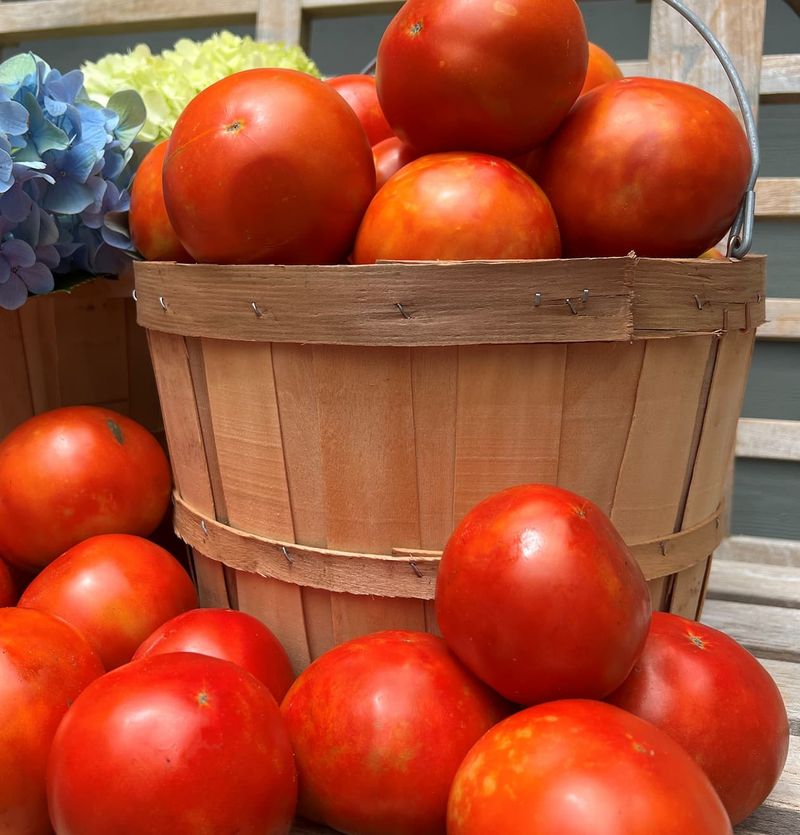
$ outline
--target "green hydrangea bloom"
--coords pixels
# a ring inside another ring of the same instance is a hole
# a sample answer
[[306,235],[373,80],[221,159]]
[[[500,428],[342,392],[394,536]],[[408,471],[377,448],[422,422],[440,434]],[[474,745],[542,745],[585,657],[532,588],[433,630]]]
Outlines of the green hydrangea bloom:
[[122,90],[133,89],[141,95],[147,108],[147,119],[139,135],[139,140],[156,142],[169,137],[176,121],[186,104],[199,92],[222,78],[242,70],[261,67],[279,67],[299,70],[320,78],[319,70],[299,46],[256,42],[250,35],[242,38],[224,30],[201,42],[181,38],[171,50],[154,55],[147,45],[140,44],[126,54],[112,53],[96,62],[87,62],[82,67],[86,88],[90,97],[104,105],[113,94]]

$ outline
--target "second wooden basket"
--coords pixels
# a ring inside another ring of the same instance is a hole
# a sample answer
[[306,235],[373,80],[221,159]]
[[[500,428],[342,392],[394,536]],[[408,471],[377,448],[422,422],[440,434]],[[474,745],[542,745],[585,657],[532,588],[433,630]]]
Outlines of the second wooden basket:
[[174,472],[177,534],[192,546],[203,605],[238,607],[261,618],[281,638],[298,670],[335,644],[363,633],[391,627],[434,630],[433,598],[438,554],[458,519],[475,503],[494,491],[523,482],[554,482],[590,498],[610,515],[646,570],[655,607],[696,618],[702,603],[710,556],[721,538],[719,515],[757,325],[764,321],[765,258],[750,257],[740,262],[626,258],[526,262],[382,264],[372,267],[230,267],[137,263],[138,321],[147,328]]

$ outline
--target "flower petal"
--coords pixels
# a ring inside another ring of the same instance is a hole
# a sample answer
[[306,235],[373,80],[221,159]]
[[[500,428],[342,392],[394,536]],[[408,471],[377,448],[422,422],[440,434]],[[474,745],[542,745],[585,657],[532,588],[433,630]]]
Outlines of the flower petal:
[[44,200],[43,207],[47,210],[69,215],[78,214],[87,208],[93,201],[93,190],[85,184],[77,182],[68,178],[63,178],[50,188]]
[[0,284],[6,283],[9,279],[11,275],[11,268],[8,262],[4,257],[0,257]]
[[37,262],[33,266],[19,270],[20,276],[31,293],[40,294],[52,291],[54,287],[54,280],[50,268],[43,263]]
[[21,136],[27,132],[29,123],[29,116],[28,112],[24,106],[15,101],[0,101],[0,131],[10,136]]
[[16,239],[11,239],[0,244],[0,251],[11,267],[31,267],[36,261],[35,252],[27,242]]
[[31,198],[22,188],[20,184],[16,184],[4,194],[0,194],[0,213],[5,219],[14,223],[18,223],[24,221],[30,213],[33,202]]
[[7,282],[0,284],[0,308],[11,310],[19,309],[26,301],[28,297],[28,292],[26,287],[22,280],[16,275],[12,274]]
[[59,264],[61,259],[59,252],[54,245],[44,245],[36,248],[37,261],[54,270]]

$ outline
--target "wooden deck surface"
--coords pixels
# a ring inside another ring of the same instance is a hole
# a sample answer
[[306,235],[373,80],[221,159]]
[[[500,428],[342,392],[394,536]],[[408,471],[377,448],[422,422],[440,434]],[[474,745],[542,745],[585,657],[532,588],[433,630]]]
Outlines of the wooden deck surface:
[[[736,835],[789,835],[800,832],[800,567],[766,565],[730,560],[717,560],[713,565],[709,591],[702,619],[705,623],[723,630],[743,644],[760,659],[780,687],[789,712],[791,735],[788,759],[782,778],[764,805],[735,829]],[[332,835],[333,830],[311,824],[297,823],[292,835]]]

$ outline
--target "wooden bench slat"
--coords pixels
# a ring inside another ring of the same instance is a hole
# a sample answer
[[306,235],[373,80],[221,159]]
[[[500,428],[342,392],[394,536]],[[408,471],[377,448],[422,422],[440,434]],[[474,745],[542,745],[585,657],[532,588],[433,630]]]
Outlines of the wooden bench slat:
[[725,632],[745,646],[758,657],[797,662],[800,661],[800,610],[779,608],[771,606],[709,599],[705,604],[702,617],[703,622]]
[[717,549],[715,559],[722,559],[774,565],[793,566],[800,569],[800,541],[774,538],[737,535],[724,540]]
[[768,565],[719,559],[714,561],[710,575],[708,597],[712,599],[761,604],[789,608],[800,608],[800,571],[792,567]]

